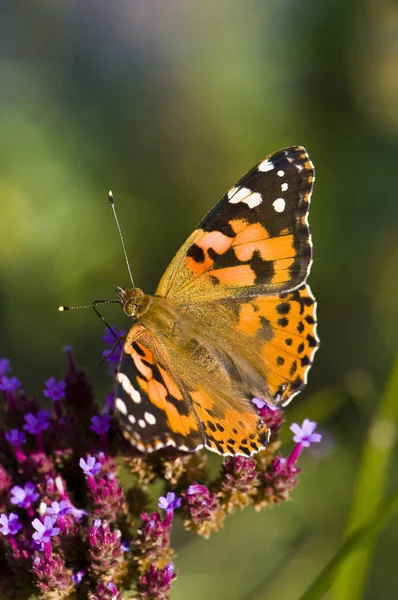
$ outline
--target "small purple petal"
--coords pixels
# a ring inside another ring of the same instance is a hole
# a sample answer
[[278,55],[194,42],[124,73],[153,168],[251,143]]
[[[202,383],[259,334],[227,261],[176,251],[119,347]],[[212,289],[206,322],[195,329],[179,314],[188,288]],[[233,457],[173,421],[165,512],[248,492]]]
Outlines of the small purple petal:
[[5,436],[8,442],[14,446],[18,447],[25,443],[26,439],[24,433],[19,431],[18,429],[13,429],[9,432],[5,432]]
[[313,443],[317,443],[321,441],[322,437],[320,433],[314,433],[317,426],[317,423],[308,419],[305,419],[301,427],[297,423],[293,423],[290,427],[290,430],[294,433],[293,440],[295,443],[300,444],[304,447],[309,447]]
[[4,376],[0,378],[0,390],[6,392],[12,392],[16,390],[20,387],[20,383],[18,379],[14,377],[9,378],[5,376]]
[[81,570],[74,573],[73,572],[72,579],[73,583],[74,583],[77,585],[81,582],[85,574],[85,571]]
[[14,504],[23,508],[29,508],[39,497],[39,493],[36,492],[36,487],[35,483],[27,482],[23,488],[19,486],[15,486],[11,488],[11,492],[12,496],[10,500],[12,504]]
[[96,434],[100,435],[107,432],[109,430],[111,422],[111,418],[109,414],[104,413],[100,415],[96,415],[91,418],[91,424],[90,429],[94,431]]
[[0,531],[4,536],[10,535],[14,535],[22,528],[22,524],[18,523],[19,516],[14,513],[10,513],[10,515],[2,514],[0,516]]
[[201,494],[208,493],[208,491],[207,487],[199,484],[191,484],[187,489],[186,493],[189,495]]
[[32,534],[32,538],[36,541],[49,542],[52,536],[59,535],[60,531],[59,527],[53,527],[58,517],[45,516],[44,519],[44,524],[37,518],[32,521],[32,525],[36,530],[36,532]]
[[[34,527],[39,534],[43,533],[45,528],[44,525],[39,519],[35,518],[32,522],[33,527]],[[38,534],[33,534],[36,535]]]
[[80,466],[86,476],[91,475],[96,475],[100,471],[102,467],[102,463],[98,462],[97,462],[95,457],[89,455],[88,457],[87,455],[87,461],[86,461],[82,458],[80,458],[79,462],[79,466]]
[[122,344],[117,343],[119,339],[126,335],[126,331],[122,330],[112,327],[112,330],[107,328],[104,336],[103,337],[104,342],[110,346],[110,348],[103,351],[102,355],[108,363],[113,364],[118,364],[122,350]]
[[73,509],[67,501],[63,500],[59,503],[56,501],[51,502],[51,506],[47,507],[46,514],[48,515],[59,516],[63,516],[69,514],[73,512]]
[[83,519],[83,517],[87,515],[89,513],[83,509],[79,509],[73,506],[72,507],[72,514],[75,519],[79,521]]
[[173,511],[181,506],[182,499],[180,498],[176,498],[176,494],[173,492],[169,492],[166,497],[161,496],[159,499],[158,503],[158,507],[163,510],[168,511]]
[[105,330],[105,334],[102,338],[104,342],[112,347],[117,339],[126,335],[126,331],[121,329],[122,330],[119,330],[114,326],[113,325],[111,329],[107,327]]
[[43,393],[46,397],[50,398],[54,401],[58,401],[65,396],[66,385],[65,381],[61,380],[62,381],[57,382],[53,376],[45,382],[46,388]]
[[50,424],[50,420],[51,416],[49,412],[42,409],[40,409],[37,415],[30,413],[26,413],[25,418],[26,423],[22,428],[34,435],[39,433],[44,430],[48,428]]
[[276,411],[280,409],[275,405],[260,398],[256,397],[252,399],[252,403],[260,410],[266,407],[267,408],[272,411]]

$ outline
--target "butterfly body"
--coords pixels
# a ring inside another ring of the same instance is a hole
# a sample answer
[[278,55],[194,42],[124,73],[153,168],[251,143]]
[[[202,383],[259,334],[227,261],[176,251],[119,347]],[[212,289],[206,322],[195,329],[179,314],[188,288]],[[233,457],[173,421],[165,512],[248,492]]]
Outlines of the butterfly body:
[[315,302],[306,281],[312,259],[312,248],[307,219],[309,202],[314,176],[313,168],[303,147],[292,147],[275,153],[257,165],[228,192],[204,219],[178,252],[162,278],[153,297],[136,288],[129,290],[117,288],[125,312],[135,320],[125,342],[117,377],[116,406],[125,436],[137,450],[149,452],[169,446],[190,452],[203,447],[224,455],[250,455],[267,446],[269,431],[256,412],[251,398],[261,397],[273,404],[284,405],[305,386],[308,370],[318,343],[315,328]]

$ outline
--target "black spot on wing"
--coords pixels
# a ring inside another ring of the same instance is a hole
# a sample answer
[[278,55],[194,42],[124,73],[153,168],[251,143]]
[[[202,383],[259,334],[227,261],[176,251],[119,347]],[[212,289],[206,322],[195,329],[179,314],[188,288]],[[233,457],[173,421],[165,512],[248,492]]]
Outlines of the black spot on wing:
[[187,252],[187,256],[193,258],[194,261],[198,263],[203,263],[205,260],[205,254],[202,248],[196,244],[192,244],[188,250]]

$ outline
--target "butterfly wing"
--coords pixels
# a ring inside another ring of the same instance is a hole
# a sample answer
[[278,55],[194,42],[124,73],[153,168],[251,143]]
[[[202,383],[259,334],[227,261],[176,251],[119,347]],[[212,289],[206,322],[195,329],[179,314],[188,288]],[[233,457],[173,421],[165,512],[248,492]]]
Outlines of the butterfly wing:
[[298,288],[307,279],[312,259],[312,248],[307,218],[314,177],[314,168],[304,148],[298,146],[284,149],[271,155],[259,163],[244,176],[212,209],[178,252],[159,283],[156,294],[171,298],[178,303],[201,302],[235,295],[248,297],[263,294],[276,294]]
[[[300,288],[277,295],[264,295],[238,300],[234,297],[212,303],[208,307],[211,317],[204,316],[202,311],[199,318],[206,330],[212,332],[214,347],[220,346],[228,349],[231,362],[237,366],[238,372],[234,386],[240,386],[242,395],[249,398],[261,397],[272,403],[285,406],[305,386],[314,355],[319,345],[316,329],[316,304],[308,285],[304,284]],[[234,373],[232,369],[230,377],[234,380]]]
[[[268,429],[257,415],[249,400],[233,390],[231,379],[226,377],[210,352],[193,338],[187,341],[191,348],[172,343],[167,347],[160,338],[141,324],[135,324],[127,336],[117,376],[116,407],[124,435],[129,442],[140,451],[151,452],[167,447],[174,447],[184,451],[193,451],[204,447],[223,455],[251,455],[266,447],[269,435]],[[196,353],[197,368],[192,368],[192,355]],[[210,373],[209,362],[213,364],[215,372]],[[204,360],[208,362],[206,370],[201,364]],[[222,386],[215,385],[215,381],[220,382]]]
[[190,402],[178,376],[174,372],[154,335],[142,325],[137,323],[130,330],[126,339],[116,378],[117,382],[115,406],[123,433],[127,440],[140,451],[151,452],[167,446],[176,447],[182,450],[193,451],[202,448],[204,444],[204,436]]

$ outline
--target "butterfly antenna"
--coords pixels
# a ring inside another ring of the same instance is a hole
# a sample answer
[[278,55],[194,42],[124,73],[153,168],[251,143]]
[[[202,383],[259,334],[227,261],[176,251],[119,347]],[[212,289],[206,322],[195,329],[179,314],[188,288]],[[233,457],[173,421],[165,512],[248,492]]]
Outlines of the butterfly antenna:
[[132,288],[135,289],[135,286],[131,271],[131,270],[127,254],[121,229],[117,215],[114,201],[114,197],[112,191],[109,191],[108,196],[113,212],[119,233],[120,238],[125,258],[126,263],[132,285]]
[[117,303],[120,304],[120,300],[116,299],[111,299],[113,300],[97,300],[90,304],[86,305],[81,305],[71,306],[61,305],[57,308],[59,312],[63,312],[71,310],[80,309],[91,308],[95,310],[96,305],[103,304]]
[[68,306],[62,305],[58,307],[58,311],[61,312],[78,309],[92,308],[99,318],[103,321],[106,326],[112,333],[116,338],[116,334],[113,331],[111,326],[107,322],[101,314],[96,307],[98,305],[115,303],[120,304],[120,299],[113,299],[111,300],[95,300],[92,304],[86,305],[72,306]]

